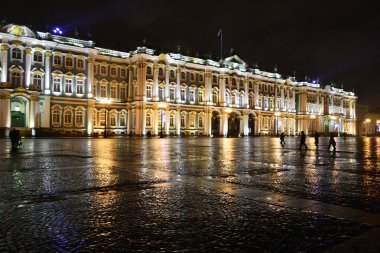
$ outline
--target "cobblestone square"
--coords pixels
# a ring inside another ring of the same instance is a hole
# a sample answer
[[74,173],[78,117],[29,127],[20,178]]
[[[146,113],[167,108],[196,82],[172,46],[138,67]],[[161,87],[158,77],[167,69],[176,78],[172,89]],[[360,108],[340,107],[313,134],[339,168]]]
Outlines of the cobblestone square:
[[261,252],[376,252],[380,250],[378,241],[380,220],[380,138],[337,137],[337,152],[327,151],[328,137],[321,137],[319,149],[315,148],[312,138],[307,138],[308,150],[298,150],[299,137],[287,137],[283,148],[278,138],[271,137],[239,138],[109,138],[23,139],[22,149],[12,153],[9,139],[0,139],[0,251],[5,252],[246,252],[250,251]]

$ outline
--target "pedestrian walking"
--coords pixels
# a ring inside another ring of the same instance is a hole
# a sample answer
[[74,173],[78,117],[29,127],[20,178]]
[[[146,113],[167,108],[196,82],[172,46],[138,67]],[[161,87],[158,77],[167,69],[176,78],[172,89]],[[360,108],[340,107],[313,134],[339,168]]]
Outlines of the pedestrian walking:
[[280,143],[281,145],[285,145],[285,133],[283,133],[285,132],[281,133],[280,138]]
[[305,142],[306,142],[306,136],[304,132],[305,131],[301,131],[301,136],[299,149],[301,150],[302,148],[303,145],[307,151],[308,148]]
[[327,150],[330,150],[331,146],[333,147],[333,151],[336,151],[336,142],[334,138],[334,134],[332,131],[330,134],[329,144]]
[[9,136],[11,140],[12,150],[15,151],[19,150],[21,145],[21,140],[20,131],[15,128],[14,128],[10,131]]
[[316,148],[318,149],[319,143],[319,136],[318,132],[315,132],[314,136],[315,144]]

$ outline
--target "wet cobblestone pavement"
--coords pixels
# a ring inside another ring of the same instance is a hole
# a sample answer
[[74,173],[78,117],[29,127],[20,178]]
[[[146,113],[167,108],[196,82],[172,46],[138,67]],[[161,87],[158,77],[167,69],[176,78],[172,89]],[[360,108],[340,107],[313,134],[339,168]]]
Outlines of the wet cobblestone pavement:
[[[317,201],[321,206],[329,204],[338,207],[347,207],[349,211],[362,210],[374,215],[380,214],[380,142],[380,138],[337,138],[337,152],[327,152],[327,138],[321,138],[319,151],[315,150],[312,139],[308,140],[309,151],[299,151],[297,147],[298,139],[294,137],[286,138],[287,143],[283,149],[275,137],[229,139],[213,138],[132,139],[127,138],[101,139],[24,139],[22,149],[16,153],[10,152],[10,145],[6,139],[0,139],[0,251],[19,252],[170,252],[246,252],[254,250],[261,252],[319,252],[343,243],[372,229],[374,225],[343,217],[339,213],[327,214],[322,211],[308,211],[293,205],[273,203],[270,199],[271,194],[291,197],[301,204],[309,200]],[[255,190],[265,191],[270,196],[261,201]],[[240,189],[246,193],[233,194],[232,188]]]

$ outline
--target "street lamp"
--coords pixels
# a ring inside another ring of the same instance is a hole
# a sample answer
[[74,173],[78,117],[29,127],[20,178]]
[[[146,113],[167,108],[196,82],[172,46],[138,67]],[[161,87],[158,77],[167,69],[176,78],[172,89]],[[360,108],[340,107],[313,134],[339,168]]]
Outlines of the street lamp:
[[158,108],[160,109],[161,115],[161,127],[160,138],[163,138],[164,137],[163,132],[163,126],[164,116],[163,118],[164,113],[163,113],[165,108],[167,107],[167,104],[163,102],[159,102],[161,103],[158,103]]
[[369,133],[369,124],[371,121],[372,120],[368,118],[365,120],[366,126],[366,135],[370,134]]
[[276,121],[276,125],[275,132],[276,130],[275,134],[277,137],[278,133],[278,117],[282,114],[279,112],[275,112]]
[[101,103],[105,104],[104,105],[105,113],[105,118],[104,133],[104,138],[107,138],[107,107],[111,102],[110,100],[106,99],[102,100],[101,99]]

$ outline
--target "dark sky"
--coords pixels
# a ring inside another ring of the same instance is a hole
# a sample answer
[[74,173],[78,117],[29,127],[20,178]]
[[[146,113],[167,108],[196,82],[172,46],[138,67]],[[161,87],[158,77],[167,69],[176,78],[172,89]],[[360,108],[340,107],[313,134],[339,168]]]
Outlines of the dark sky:
[[198,54],[212,53],[215,57],[219,55],[220,48],[217,32],[223,26],[224,47],[227,52],[233,47],[237,54],[249,64],[257,63],[260,69],[272,71],[276,64],[280,74],[289,75],[296,71],[297,80],[304,80],[306,75],[327,84],[333,82],[340,88],[342,84],[346,90],[354,89],[362,103],[368,103],[374,111],[380,111],[380,1],[342,1],[338,0],[320,1],[295,0],[281,1],[264,0],[260,1],[222,0],[191,0],[185,1],[175,0],[116,0],[66,1],[24,1],[8,1],[0,11],[0,18],[7,17],[8,22],[31,25],[34,30],[45,31],[52,25],[63,27],[68,37],[77,28],[80,33],[79,37],[87,39],[88,30],[92,32],[92,39],[100,46],[114,49],[129,50],[141,44],[145,37],[150,43],[175,51],[177,45],[181,45],[183,53]]

